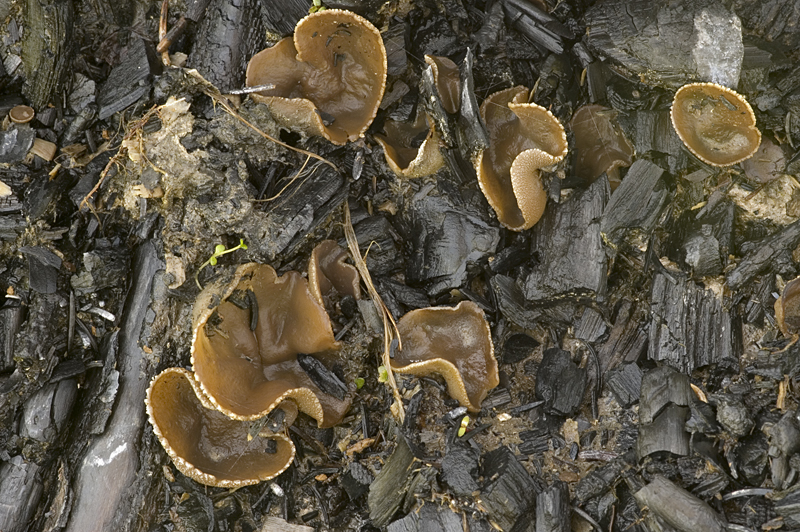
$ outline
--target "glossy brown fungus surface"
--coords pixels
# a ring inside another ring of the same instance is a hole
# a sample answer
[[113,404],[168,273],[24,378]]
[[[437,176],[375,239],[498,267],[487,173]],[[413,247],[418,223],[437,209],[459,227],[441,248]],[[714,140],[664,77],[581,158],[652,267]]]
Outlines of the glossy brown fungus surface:
[[481,309],[474,302],[464,301],[453,307],[437,307],[414,310],[404,315],[397,324],[403,348],[398,350],[392,360],[393,371],[416,375],[441,374],[446,381],[450,395],[471,411],[478,411],[483,400],[491,389],[499,385],[499,375],[489,326]]
[[324,137],[336,144],[343,144],[361,137],[374,119],[384,93],[387,69],[386,51],[380,33],[369,21],[349,11],[329,9],[309,15],[298,22],[293,38],[285,38],[275,45],[256,54],[248,64],[246,82],[248,86],[271,84],[275,87],[252,95],[254,99],[267,105],[278,122],[288,128]]
[[[289,272],[279,277],[271,266],[251,263],[239,266],[231,284],[210,286],[201,293],[195,305],[192,356],[193,368],[201,388],[215,407],[233,419],[252,420],[265,416],[281,402],[290,399],[297,403],[299,410],[316,419],[320,426],[329,427],[339,422],[349,406],[349,400],[341,401],[323,392],[313,383],[297,361],[298,353],[312,354],[323,362],[332,359],[339,346],[334,339],[330,320],[322,305],[309,288],[307,281],[298,272]],[[217,307],[214,301],[222,301]]]
[[613,188],[620,182],[618,168],[631,166],[634,151],[633,147],[624,134],[616,120],[616,111],[599,105],[586,105],[576,111],[570,123],[574,136],[575,143],[576,163],[575,171],[577,175],[588,182],[592,182],[603,173],[607,174]]
[[187,476],[203,484],[224,487],[239,487],[274,478],[286,469],[294,458],[295,449],[290,439],[281,434],[248,435],[248,423],[231,419],[219,412],[210,408],[210,403],[203,404],[201,392],[190,372],[180,368],[169,368],[155,377],[148,390],[146,401],[148,416],[158,438],[178,469]]
[[359,300],[361,296],[360,287],[360,277],[355,266],[346,262],[350,255],[334,240],[325,240],[315,247],[310,258],[308,270],[310,289],[319,302],[324,305],[326,299],[338,296],[350,296]]
[[387,120],[384,126],[385,135],[376,135],[375,139],[382,145],[388,166],[399,176],[413,178],[434,174],[445,162],[439,149],[439,137],[429,119],[424,113],[420,113],[414,123],[407,123]]
[[475,164],[481,189],[503,225],[512,230],[519,231],[532,227],[543,215],[547,197],[540,175],[540,169],[561,161],[567,153],[567,141],[563,126],[549,111],[533,103],[527,103],[528,88],[519,86],[495,93],[487,98],[479,109],[489,132],[490,146],[477,157]]
[[743,96],[728,88],[712,83],[692,83],[682,87],[676,92],[671,110],[671,116],[674,129],[688,149],[703,162],[715,166],[727,166],[736,164],[752,156],[758,148],[761,140],[761,134],[757,127],[754,112]]

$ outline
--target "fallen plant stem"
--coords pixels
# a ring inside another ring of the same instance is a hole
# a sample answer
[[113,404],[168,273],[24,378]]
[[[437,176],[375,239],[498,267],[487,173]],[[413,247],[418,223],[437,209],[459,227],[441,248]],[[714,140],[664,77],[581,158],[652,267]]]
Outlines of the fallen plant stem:
[[318,160],[330,166],[337,171],[339,171],[335,164],[321,156],[309,151],[294,147],[284,143],[266,133],[240,115],[236,109],[234,109],[229,100],[212,84],[206,80],[197,72],[193,70],[189,73],[196,77],[201,83],[203,92],[212,99],[215,103],[219,103],[228,113],[239,120],[261,136],[266,139],[288,149]]
[[135,135],[139,134],[141,130],[151,117],[159,112],[164,107],[169,104],[157,106],[151,107],[142,117],[132,123],[131,127],[124,136],[116,154],[111,158],[101,173],[97,183],[93,187],[85,196],[79,205],[79,209],[86,207],[96,216],[95,209],[89,203],[89,201],[102,185],[106,177],[113,165],[121,165],[120,159],[126,155],[127,149],[125,141],[132,139]]
[[391,360],[390,355],[392,342],[396,338],[398,350],[402,348],[401,338],[395,321],[393,317],[375,288],[364,259],[361,255],[357,240],[351,221],[349,206],[345,201],[344,208],[344,231],[349,250],[353,258],[354,263],[366,286],[377,312],[382,316],[384,332],[384,349],[382,357],[383,366],[386,372],[388,382],[392,390],[395,402],[392,409],[396,414],[400,422],[404,421],[405,414],[401,397],[391,366]]

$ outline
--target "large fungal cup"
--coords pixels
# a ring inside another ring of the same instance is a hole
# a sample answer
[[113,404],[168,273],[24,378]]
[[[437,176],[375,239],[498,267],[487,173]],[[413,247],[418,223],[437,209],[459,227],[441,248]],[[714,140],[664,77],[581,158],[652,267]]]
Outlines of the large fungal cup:
[[503,225],[512,230],[519,231],[532,227],[542,216],[548,198],[539,173],[541,169],[555,164],[563,159],[568,149],[566,136],[563,126],[549,111],[538,105],[527,102],[528,89],[524,87],[515,87],[489,95],[479,109],[489,132],[490,146],[477,157],[475,164],[481,189]]
[[231,488],[253,484],[274,478],[286,469],[294,458],[295,448],[289,439],[281,434],[249,435],[247,423],[230,419],[218,411],[211,409],[190,372],[180,368],[169,368],[154,378],[147,392],[146,404],[149,417],[158,438],[178,469],[187,476],[203,484]]
[[671,110],[671,119],[675,130],[687,148],[702,161],[713,166],[728,166],[736,164],[752,156],[760,146],[761,134],[757,127],[754,112],[744,97],[732,90],[714,83],[692,83],[682,87],[676,92]]
[[324,137],[336,144],[344,144],[362,137],[376,115],[385,89],[387,66],[386,53],[380,32],[367,20],[349,11],[330,9],[309,15],[298,22],[293,38],[287,38],[253,56],[248,65],[246,79],[247,87],[271,84],[274,88],[253,94],[253,99],[267,105],[278,122],[290,129]]

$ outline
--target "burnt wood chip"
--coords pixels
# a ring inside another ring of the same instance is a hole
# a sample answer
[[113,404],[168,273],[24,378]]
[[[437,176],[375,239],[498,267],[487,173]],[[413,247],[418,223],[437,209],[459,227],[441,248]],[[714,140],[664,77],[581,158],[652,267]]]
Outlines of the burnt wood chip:
[[537,495],[536,504],[536,532],[569,532],[571,529],[571,514],[569,489],[566,483],[560,480],[556,480],[553,485],[548,488]]
[[568,416],[573,415],[579,407],[587,385],[587,373],[585,368],[580,368],[571,360],[569,352],[554,347],[545,351],[539,367],[536,383],[536,397],[545,401],[546,409],[554,414]]
[[442,468],[442,479],[451,489],[456,494],[460,496],[467,496],[479,488],[477,480],[479,473],[479,465],[480,451],[469,445],[457,440],[447,448],[447,453],[441,462]]
[[511,336],[504,342],[502,353],[503,355],[502,362],[506,364],[513,364],[521,361],[529,357],[540,344],[535,338],[523,333],[519,333]]
[[358,462],[352,462],[345,473],[341,478],[341,482],[342,486],[352,501],[355,501],[369,490],[374,478],[371,472],[365,467]]
[[621,406],[626,408],[639,400],[642,377],[642,371],[635,362],[630,364],[625,364],[611,371],[606,378],[606,383]]
[[668,365],[687,374],[696,368],[709,365],[730,369],[737,369],[743,350],[739,312],[736,307],[726,308],[724,300],[712,291],[699,286],[684,273],[664,270],[656,273],[653,279],[651,293],[651,309],[652,321],[649,332],[648,358]]
[[[417,511],[413,511],[403,518],[393,522],[387,528],[387,532],[461,532],[465,529],[462,523],[464,519],[461,513],[457,513],[447,505],[425,504]],[[488,524],[483,521],[474,521],[470,518],[466,518],[469,528],[465,528],[473,532],[488,532],[492,530]]]
[[147,82],[152,74],[159,74],[161,69],[160,64],[155,57],[155,50],[152,45],[137,37],[133,39],[122,55],[122,62],[113,68],[107,79],[98,91],[98,105],[99,109],[98,118],[103,120],[126,108],[150,92],[150,86]]
[[555,298],[563,294],[585,294],[602,299],[606,291],[607,257],[601,236],[601,219],[610,194],[609,184],[606,176],[601,176],[586,189],[574,194],[561,204],[547,208],[542,218],[532,230],[531,254],[539,258],[539,263],[525,279],[522,289],[528,301]]
[[517,524],[526,520],[533,521],[537,496],[541,489],[507,446],[502,446],[486,454],[483,459],[483,476],[486,481],[479,494],[478,499],[492,521],[498,524],[502,530],[512,530]]
[[320,388],[323,392],[333,396],[342,401],[345,399],[348,391],[347,387],[338,376],[326,367],[316,358],[312,355],[300,353],[297,356],[298,363],[315,385]]
[[603,494],[612,489],[615,483],[631,465],[629,462],[635,458],[632,456],[623,456],[593,470],[586,476],[580,480],[575,488],[575,501],[580,507],[587,501],[592,498]]
[[622,246],[627,251],[638,253],[639,243],[647,241],[672,194],[662,180],[664,169],[645,159],[637,159],[629,169],[625,178],[615,191],[602,214],[600,230],[605,240],[616,253]]

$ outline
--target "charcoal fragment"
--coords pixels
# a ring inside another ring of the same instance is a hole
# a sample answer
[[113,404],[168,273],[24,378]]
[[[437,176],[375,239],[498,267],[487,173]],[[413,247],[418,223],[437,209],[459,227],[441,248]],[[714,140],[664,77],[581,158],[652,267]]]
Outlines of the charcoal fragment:
[[299,364],[314,384],[324,392],[335,397],[341,401],[344,401],[348,391],[347,385],[332,371],[327,368],[321,361],[312,355],[300,353],[296,356]]
[[636,363],[625,364],[611,371],[606,378],[606,384],[612,392],[620,405],[626,408],[639,400],[642,377],[642,371]]
[[477,479],[479,471],[479,463],[480,453],[478,449],[460,442],[456,441],[449,446],[446,454],[442,461],[442,480],[449,485],[455,494],[462,496],[466,496],[477,490],[479,486]]
[[561,480],[556,480],[553,485],[549,487],[537,495],[536,506],[536,532],[568,532],[572,530],[571,522],[570,494],[567,484]]
[[15,126],[4,131],[0,131],[0,163],[15,163],[23,160],[34,143],[35,137],[35,131],[26,125],[24,126]]
[[341,478],[341,482],[343,487],[352,501],[356,500],[369,490],[374,478],[371,472],[365,467],[358,462],[352,462],[345,473]]
[[150,92],[150,80],[151,74],[160,74],[160,63],[156,60],[154,48],[142,38],[134,37],[122,56],[123,61],[113,68],[107,79],[102,85],[98,93],[98,119],[103,120],[131,105]]
[[522,333],[511,335],[504,343],[502,352],[503,356],[502,362],[506,364],[513,364],[521,361],[529,357],[540,344],[537,340],[526,334]]
[[487,480],[480,492],[478,498],[481,504],[486,510],[490,518],[504,530],[511,530],[520,523],[533,519],[534,515],[537,495],[541,491],[537,485],[508,447],[501,446],[485,455],[483,459],[483,477]]
[[769,437],[769,452],[771,468],[772,483],[779,489],[783,488],[790,471],[789,466],[789,461],[792,455],[800,451],[800,428],[797,418],[797,412],[786,412],[777,424],[765,430]]
[[662,168],[645,159],[637,159],[630,167],[625,177],[615,191],[602,214],[600,229],[604,239],[614,250],[624,249],[629,250],[645,249],[657,221],[670,196],[669,191],[661,178],[664,172]]
[[579,407],[585,391],[587,382],[587,373],[585,368],[580,368],[571,360],[570,353],[556,348],[552,348],[545,351],[537,373],[536,386],[536,397],[544,400],[548,411],[558,415],[569,416],[573,415]]

